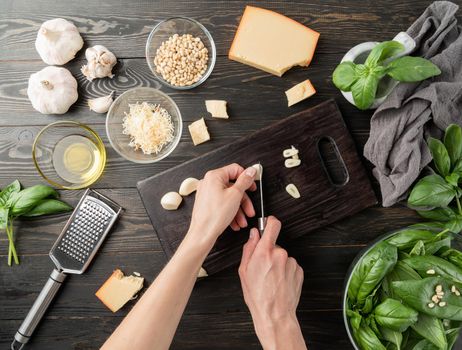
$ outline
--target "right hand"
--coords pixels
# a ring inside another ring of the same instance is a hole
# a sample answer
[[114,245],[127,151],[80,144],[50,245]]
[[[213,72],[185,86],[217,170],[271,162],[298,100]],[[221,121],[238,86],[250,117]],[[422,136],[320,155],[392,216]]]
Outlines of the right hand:
[[239,272],[245,301],[251,313],[257,335],[265,349],[306,349],[296,315],[296,309],[299,302],[304,276],[303,271],[294,258],[288,256],[287,251],[275,244],[281,228],[281,222],[271,215],[267,220],[265,231],[261,238],[256,228],[251,229],[249,241],[244,245],[242,259]]

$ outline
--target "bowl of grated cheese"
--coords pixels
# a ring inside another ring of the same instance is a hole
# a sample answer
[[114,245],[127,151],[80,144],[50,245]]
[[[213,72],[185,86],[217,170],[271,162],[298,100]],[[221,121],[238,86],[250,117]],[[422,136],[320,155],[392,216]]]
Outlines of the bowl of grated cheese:
[[141,87],[127,90],[115,100],[108,111],[106,121],[106,132],[111,145],[118,154],[130,161],[137,163],[153,163],[163,159],[170,155],[179,143],[182,132],[182,120],[180,111],[174,101],[168,96],[157,89],[145,87]]

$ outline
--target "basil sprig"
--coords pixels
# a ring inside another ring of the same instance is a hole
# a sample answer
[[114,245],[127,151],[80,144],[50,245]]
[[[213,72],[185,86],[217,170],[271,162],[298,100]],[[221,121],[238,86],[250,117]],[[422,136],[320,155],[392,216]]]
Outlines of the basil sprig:
[[5,230],[9,241],[8,260],[8,265],[12,266],[12,261],[19,265],[19,260],[15,244],[15,236],[13,230],[13,222],[16,218],[23,217],[35,217],[43,215],[62,213],[74,209],[67,204],[57,199],[58,193],[51,187],[43,185],[37,185],[21,190],[21,186],[18,180],[15,181],[3,189],[0,193],[0,230]]
[[347,92],[351,91],[355,104],[358,108],[363,110],[368,108],[373,104],[377,91],[380,80],[386,75],[390,76],[393,79],[402,82],[418,82],[440,74],[440,69],[429,60],[419,57],[405,56],[389,61],[395,56],[404,50],[404,46],[400,43],[395,41],[387,41],[379,44],[374,47],[363,64],[356,64],[350,61],[340,63],[333,72],[333,82],[338,89]]

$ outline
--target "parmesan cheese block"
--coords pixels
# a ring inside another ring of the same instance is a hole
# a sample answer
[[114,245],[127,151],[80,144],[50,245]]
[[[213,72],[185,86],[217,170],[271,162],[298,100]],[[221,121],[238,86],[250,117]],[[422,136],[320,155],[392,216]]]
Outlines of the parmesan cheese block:
[[310,81],[311,80],[306,80],[294,86],[285,92],[286,96],[287,96],[288,104],[289,107],[315,94],[317,92],[316,91]]
[[106,282],[102,285],[95,295],[113,312],[117,311],[121,308],[137,293],[141,290],[143,286],[144,278],[135,276],[124,276],[122,270],[116,269]]
[[206,126],[204,118],[201,118],[188,126],[193,142],[195,146],[210,140],[210,136],[208,132],[207,126]]
[[287,17],[272,11],[252,6],[247,6],[241,20],[231,47],[229,53],[229,59],[234,60],[254,67],[278,76],[282,76],[289,69],[294,66],[308,66],[312,60],[319,36],[319,33]]
[[228,119],[229,117],[226,110],[227,102],[224,100],[206,100],[205,102],[207,111],[212,114],[212,117],[217,118],[219,118]]

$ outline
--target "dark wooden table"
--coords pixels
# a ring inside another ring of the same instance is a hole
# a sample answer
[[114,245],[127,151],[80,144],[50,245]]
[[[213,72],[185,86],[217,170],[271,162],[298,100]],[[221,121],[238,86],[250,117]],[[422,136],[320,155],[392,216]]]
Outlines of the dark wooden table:
[[[336,98],[360,153],[368,137],[371,112],[360,112],[346,102],[331,83],[331,73],[345,52],[359,42],[391,39],[398,32],[407,29],[431,1],[413,0],[366,1],[358,0],[268,1],[259,5],[289,16],[321,33],[314,60],[308,69],[295,68],[280,78],[229,60],[227,54],[246,1],[100,1],[0,0],[0,188],[18,177],[25,186],[43,182],[34,167],[31,157],[32,141],[42,127],[53,121],[68,119],[86,123],[99,132],[106,143],[108,160],[104,175],[94,186],[121,204],[127,210],[87,273],[69,279],[30,343],[32,349],[94,349],[99,347],[119,323],[132,305],[113,315],[93,294],[116,266],[127,272],[140,271],[150,283],[164,265],[166,261],[135,187],[137,181],[235,140],[286,116],[332,97]],[[415,222],[417,218],[412,211],[401,205],[390,208],[374,207],[295,241],[286,247],[304,268],[306,276],[298,314],[309,349],[351,349],[342,319],[341,302],[345,276],[350,263],[361,248],[384,232]],[[105,117],[88,111],[87,98],[108,94],[113,89],[118,94],[137,86],[150,86],[163,90],[177,102],[186,124],[205,115],[204,99],[228,99],[231,121],[225,124],[207,118],[213,141],[193,147],[186,127],[179,146],[169,158],[154,165],[140,165],[128,162],[116,154],[108,144],[104,127]],[[88,82],[80,72],[84,57],[84,49],[67,66],[78,80],[80,98],[67,114],[62,116],[41,115],[33,109],[26,94],[28,76],[45,66],[34,49],[36,32],[42,22],[55,17],[64,17],[77,25],[85,41],[85,47],[100,44],[107,46],[118,58],[114,78]],[[172,345],[173,349],[260,349],[248,311],[243,301],[236,268],[231,268],[197,284]],[[8,267],[6,263],[7,242],[5,233],[0,234],[0,349],[7,349],[16,331],[42,287],[52,267],[48,252],[68,216],[59,216],[16,224],[21,265]],[[185,92],[174,91],[160,85],[150,73],[144,56],[146,39],[153,26],[164,18],[176,15],[188,16],[198,20],[211,31],[217,46],[217,64],[210,78],[198,88]],[[286,105],[284,90],[308,77],[319,91],[312,98],[289,109]],[[75,205],[82,191],[62,191],[62,198]]]

